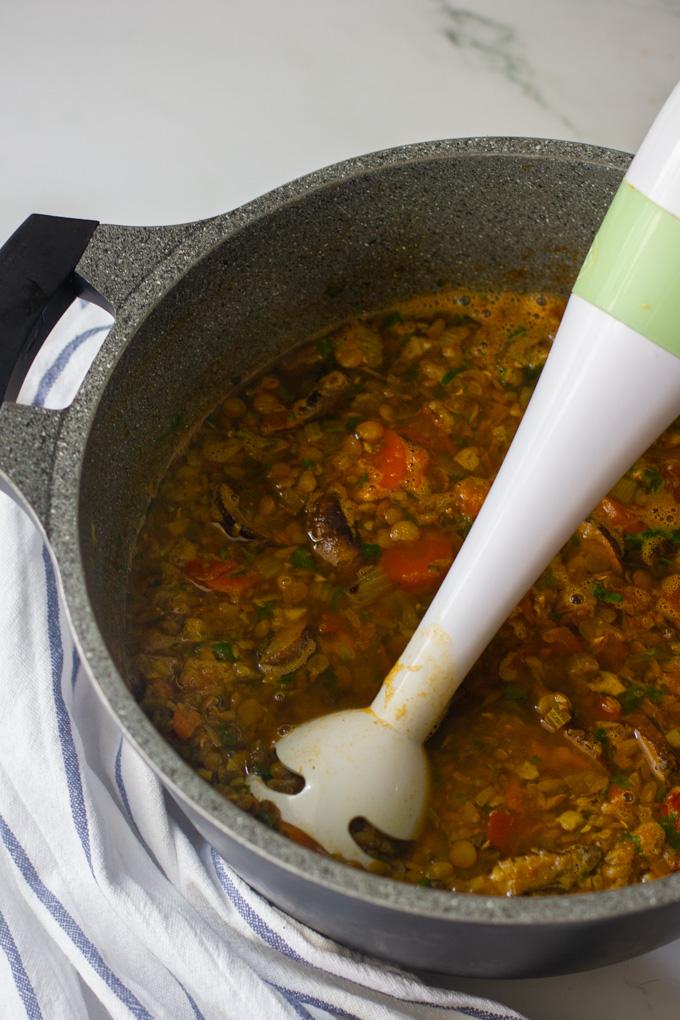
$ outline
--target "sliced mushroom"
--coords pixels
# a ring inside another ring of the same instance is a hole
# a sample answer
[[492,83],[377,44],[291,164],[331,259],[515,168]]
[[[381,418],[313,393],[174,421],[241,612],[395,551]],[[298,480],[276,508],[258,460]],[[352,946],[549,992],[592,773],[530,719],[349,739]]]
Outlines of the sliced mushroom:
[[308,534],[314,545],[315,552],[333,567],[349,571],[358,567],[362,560],[362,547],[358,536],[348,518],[337,494],[331,493],[320,497],[309,506],[307,512],[307,520]]
[[588,757],[594,760],[599,760],[602,755],[602,745],[594,740],[591,736],[581,729],[571,728],[564,728],[563,733],[566,740],[579,751]]
[[310,629],[303,624],[292,627],[285,627],[279,630],[260,653],[258,659],[258,667],[265,675],[268,680],[275,680],[284,675],[295,672],[308,660],[315,650],[316,644],[312,637]]
[[644,734],[639,726],[635,728],[634,735],[640,750],[647,761],[654,776],[665,785],[669,783],[671,775],[678,772],[678,759],[663,735],[659,732],[653,732],[652,727],[643,725]]
[[225,534],[231,541],[250,542],[266,542],[271,541],[268,537],[254,530],[247,521],[240,508],[240,498],[228,485],[223,483],[216,489],[213,502],[216,513],[218,519],[214,522]]
[[337,370],[325,375],[307,396],[295,402],[290,410],[274,413],[266,417],[262,424],[261,430],[263,434],[268,434],[298,427],[314,419],[331,412],[338,402],[349,384],[349,378],[343,373]]

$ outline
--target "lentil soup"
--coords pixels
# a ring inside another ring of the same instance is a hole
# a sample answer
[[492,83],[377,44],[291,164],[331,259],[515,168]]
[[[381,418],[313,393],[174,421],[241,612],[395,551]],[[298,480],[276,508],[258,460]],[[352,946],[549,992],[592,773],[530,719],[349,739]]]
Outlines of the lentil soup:
[[[301,782],[277,761],[273,745],[292,725],[331,711],[368,705],[417,626],[484,500],[530,397],[564,308],[561,299],[539,294],[456,292],[417,299],[387,312],[351,322],[293,350],[267,371],[228,394],[190,440],[162,482],[138,539],[126,607],[130,681],[144,711],[181,756],[225,797],[296,840],[319,850],[309,837],[282,821],[270,802],[256,802],[246,786],[247,774],[258,773],[272,789],[293,792]],[[680,862],[680,631],[680,423],[675,423],[597,506],[518,605],[459,689],[449,713],[428,745],[433,792],[425,828],[417,842],[397,843],[357,819],[353,835],[374,858],[370,871],[416,884],[487,894],[531,895],[605,889],[668,875]]]

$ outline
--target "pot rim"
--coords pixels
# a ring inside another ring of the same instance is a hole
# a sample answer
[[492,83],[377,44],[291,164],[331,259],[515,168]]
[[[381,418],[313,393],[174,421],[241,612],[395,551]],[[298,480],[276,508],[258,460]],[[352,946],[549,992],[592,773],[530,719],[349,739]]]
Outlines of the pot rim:
[[535,138],[475,137],[410,144],[345,160],[287,183],[235,210],[188,226],[186,240],[159,262],[150,278],[145,278],[117,308],[117,320],[73,403],[62,415],[50,493],[50,539],[71,628],[82,661],[104,705],[125,736],[179,802],[188,800],[194,811],[224,831],[232,839],[287,872],[349,898],[435,920],[504,925],[574,925],[607,918],[628,917],[680,901],[680,873],[643,884],[605,891],[529,898],[489,896],[416,887],[353,868],[299,846],[234,806],[200,778],[162,738],[132,696],[105,645],[87,591],[78,524],[81,470],[98,404],[120,357],[149,313],[203,257],[224,240],[273,212],[322,188],[331,188],[350,179],[401,165],[458,157],[500,156],[604,165],[624,172],[631,157],[625,153],[590,144]]

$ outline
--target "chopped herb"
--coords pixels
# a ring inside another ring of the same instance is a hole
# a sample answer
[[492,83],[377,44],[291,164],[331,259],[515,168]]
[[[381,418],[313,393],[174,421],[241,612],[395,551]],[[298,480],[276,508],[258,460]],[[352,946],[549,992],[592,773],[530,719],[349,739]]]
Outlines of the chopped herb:
[[238,742],[238,736],[236,732],[226,725],[221,725],[217,727],[216,731],[221,743],[224,748],[231,749],[236,747]]
[[600,744],[604,747],[609,746],[609,738],[606,731],[604,727],[600,727],[596,730],[593,738],[595,742]]
[[658,822],[664,832],[667,842],[672,849],[676,852],[680,851],[680,833],[677,829],[678,815],[674,813],[670,813],[667,817],[659,817]]
[[519,325],[508,334],[507,340],[511,340],[516,338],[526,333],[527,329],[526,326]]
[[431,880],[426,877],[422,877],[419,881],[418,885],[421,887],[430,887],[433,885],[432,884]]
[[365,558],[369,560],[378,560],[382,554],[382,549],[377,543],[363,543],[363,550]]
[[520,701],[526,699],[526,691],[516,685],[511,683],[503,684],[503,696],[505,700],[512,701]]
[[333,591],[330,602],[332,608],[335,609],[337,608],[339,601],[344,592],[343,588],[337,588]]
[[260,777],[264,783],[268,782],[271,777],[271,773],[267,765],[263,765],[258,763],[249,768],[249,773]]
[[345,431],[345,426],[341,422],[335,421],[329,421],[325,426],[323,430],[324,432],[329,433],[341,432]]
[[301,465],[304,470],[312,469],[315,465],[315,461],[310,459],[305,458],[301,460]]
[[570,540],[572,547],[576,547],[580,546],[581,542],[581,541],[580,537],[576,535],[572,535]]
[[257,620],[270,619],[273,617],[276,601],[274,598],[266,601],[258,607],[257,614]]
[[387,315],[384,321],[384,326],[390,327],[402,322],[403,318],[399,311],[396,310]]
[[680,544],[680,528],[667,529],[647,529],[641,532],[634,534],[623,536],[625,545],[629,548],[638,550],[642,548],[643,544],[647,541],[654,538],[662,538],[666,541],[675,545]]
[[611,778],[611,782],[621,789],[629,788],[632,787],[632,782],[626,775],[622,773],[615,774]]
[[317,350],[324,361],[332,354],[337,345],[336,342],[331,340],[327,337],[323,337],[317,341]]
[[535,764],[539,764],[542,760],[541,756],[535,755],[534,755],[529,759],[530,763]]
[[650,684],[647,684],[644,689],[644,696],[653,703],[656,704],[664,697],[664,692]]
[[638,709],[642,702],[645,693],[642,688],[632,684],[618,699],[623,713],[627,714]]
[[630,841],[634,844],[635,848],[638,853],[642,853],[642,847],[640,837],[632,833],[628,830],[625,830],[621,838],[622,841],[626,840]]
[[441,377],[440,382],[443,386],[449,385],[453,380],[462,370],[462,367],[457,369],[450,369]]
[[216,660],[224,662],[234,662],[236,659],[234,654],[232,642],[218,642],[210,645]]
[[301,547],[297,547],[294,551],[291,558],[291,562],[292,566],[302,568],[311,569],[315,569],[315,562],[309,551]]
[[623,600],[623,595],[605,588],[599,584],[595,584],[593,591],[596,598],[608,603],[621,603]]
[[294,683],[298,673],[294,672],[287,674],[283,675],[278,678],[277,683],[281,685],[289,685]]
[[646,493],[652,493],[657,491],[663,484],[663,479],[656,467],[652,467],[644,472],[643,477],[645,484]]
[[363,473],[357,480],[357,486],[362,487],[369,481],[369,477],[368,473]]
[[362,419],[360,415],[352,415],[347,418],[346,423],[346,427],[348,431],[353,432]]

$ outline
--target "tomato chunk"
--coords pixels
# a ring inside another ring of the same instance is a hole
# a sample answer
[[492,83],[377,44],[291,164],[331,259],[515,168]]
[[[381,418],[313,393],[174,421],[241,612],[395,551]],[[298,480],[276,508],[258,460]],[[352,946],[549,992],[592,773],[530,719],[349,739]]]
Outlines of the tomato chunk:
[[255,572],[250,572],[239,574],[233,574],[239,567],[229,560],[212,559],[208,560],[194,560],[185,564],[185,571],[197,584],[214,591],[222,592],[238,598],[259,582],[261,576]]
[[425,589],[440,582],[454,559],[454,544],[451,536],[439,531],[424,532],[418,540],[398,543],[383,552],[382,565],[393,583],[405,590],[414,590]]

